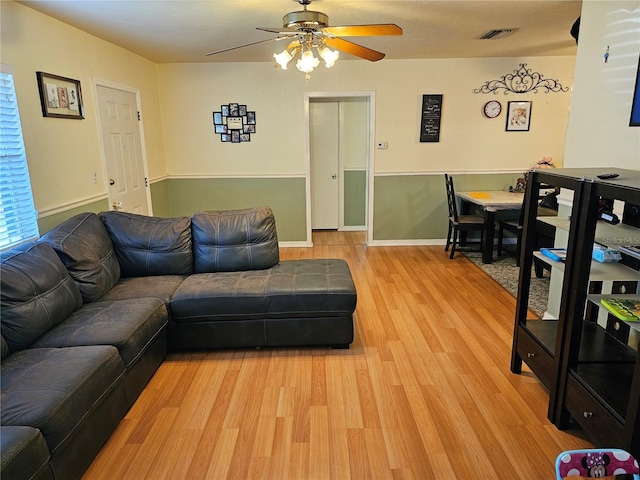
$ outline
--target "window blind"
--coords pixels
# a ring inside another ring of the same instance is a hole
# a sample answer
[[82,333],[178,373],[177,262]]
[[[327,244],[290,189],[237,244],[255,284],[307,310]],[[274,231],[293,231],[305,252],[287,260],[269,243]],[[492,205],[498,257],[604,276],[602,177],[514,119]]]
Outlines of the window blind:
[[11,74],[0,72],[0,250],[15,244],[38,237],[37,213],[34,206],[21,126],[13,78]]

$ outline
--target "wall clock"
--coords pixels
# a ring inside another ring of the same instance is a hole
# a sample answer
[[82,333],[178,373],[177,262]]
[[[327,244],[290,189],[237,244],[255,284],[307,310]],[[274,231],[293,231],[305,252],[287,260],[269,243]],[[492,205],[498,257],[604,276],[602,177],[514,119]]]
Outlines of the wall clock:
[[486,102],[482,109],[483,113],[486,118],[495,118],[499,116],[502,110],[502,106],[500,102],[496,100],[491,100]]

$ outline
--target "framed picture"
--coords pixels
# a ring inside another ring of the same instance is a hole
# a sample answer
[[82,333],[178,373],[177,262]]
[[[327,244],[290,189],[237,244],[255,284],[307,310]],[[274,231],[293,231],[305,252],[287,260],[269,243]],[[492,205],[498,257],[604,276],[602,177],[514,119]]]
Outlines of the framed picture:
[[256,133],[256,122],[255,111],[247,111],[247,104],[232,103],[220,106],[220,111],[216,111],[212,112],[213,118],[214,132],[221,135],[221,142],[238,143],[250,142],[251,134]]
[[243,121],[242,117],[238,117],[230,116],[228,117],[227,118],[227,129],[230,130],[242,130],[243,128]]
[[506,123],[506,131],[529,131],[531,115],[531,101],[509,101],[508,105]]
[[74,119],[84,119],[80,81],[43,72],[36,72],[42,110],[44,117],[52,117]]

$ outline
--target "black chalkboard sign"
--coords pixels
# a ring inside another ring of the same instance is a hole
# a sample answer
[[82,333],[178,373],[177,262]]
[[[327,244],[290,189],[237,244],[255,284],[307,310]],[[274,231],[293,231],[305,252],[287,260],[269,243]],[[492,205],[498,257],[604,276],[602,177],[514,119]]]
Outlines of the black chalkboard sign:
[[425,94],[423,97],[421,113],[421,119],[420,142],[439,142],[443,94]]

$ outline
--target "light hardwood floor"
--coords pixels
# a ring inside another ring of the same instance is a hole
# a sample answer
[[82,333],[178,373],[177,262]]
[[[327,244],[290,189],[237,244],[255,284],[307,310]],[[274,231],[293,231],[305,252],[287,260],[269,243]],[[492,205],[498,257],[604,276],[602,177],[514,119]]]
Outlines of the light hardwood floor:
[[363,233],[313,232],[314,248],[282,248],[281,259],[314,258],[345,258],[350,265],[358,293],[354,342],[348,351],[319,348],[190,352],[170,354],[86,473],[85,480],[102,479],[299,479],[552,479],[556,455],[565,449],[590,447],[581,430],[559,431],[546,419],[548,392],[526,368],[522,375],[510,374],[509,367],[515,299],[461,254],[451,261],[441,247],[366,247]]

